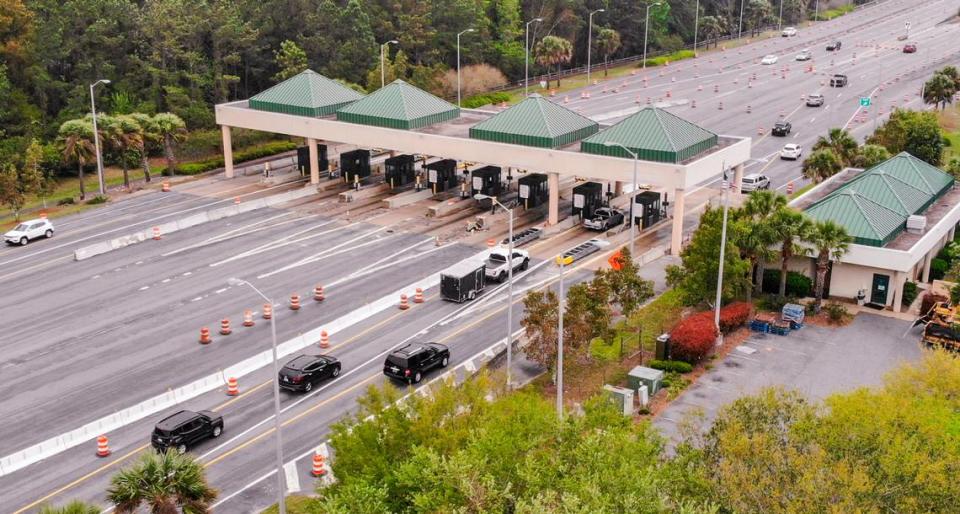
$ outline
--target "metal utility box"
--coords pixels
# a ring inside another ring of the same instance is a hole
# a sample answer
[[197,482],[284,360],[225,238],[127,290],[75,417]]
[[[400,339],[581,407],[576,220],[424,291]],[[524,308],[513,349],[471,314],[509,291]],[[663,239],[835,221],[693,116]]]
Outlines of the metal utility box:
[[548,188],[548,178],[546,174],[538,173],[532,173],[523,176],[518,179],[518,195],[525,209],[537,207],[547,201],[549,193]]
[[609,385],[604,385],[603,389],[608,401],[614,404],[618,412],[620,412],[625,416],[632,416],[634,404],[634,391],[630,389]]
[[385,162],[385,182],[392,188],[402,186],[413,182],[416,176],[414,155],[404,154],[388,158]]
[[661,220],[661,196],[658,192],[646,191],[636,195],[634,198],[634,222],[640,230],[648,228]]
[[426,165],[428,183],[435,194],[450,189],[455,189],[458,184],[458,178],[456,172],[456,160],[450,159],[444,159]]
[[631,390],[638,390],[642,385],[646,385],[650,395],[654,395],[660,389],[664,376],[664,371],[641,366],[637,366],[628,373],[628,383]]
[[670,341],[670,336],[667,332],[658,336],[656,339],[655,356],[657,360],[669,360],[671,356]]
[[[302,175],[309,175],[310,171],[309,146],[297,147],[297,166]],[[327,147],[326,145],[319,144],[317,145],[318,151],[318,170],[323,171],[328,170],[329,166]]]
[[474,299],[485,288],[485,263],[472,261],[462,261],[441,272],[441,294],[444,299],[460,303]]
[[370,176],[371,172],[370,163],[370,151],[365,149],[360,149],[339,154],[341,159],[340,164],[344,181],[352,184],[357,176],[360,180]]
[[471,194],[482,194],[493,197],[500,196],[502,186],[501,177],[501,168],[496,166],[485,166],[472,171],[471,184]]
[[603,185],[596,182],[587,182],[573,187],[573,202],[572,215],[578,215],[583,219],[587,219],[591,217],[596,209],[603,205]]

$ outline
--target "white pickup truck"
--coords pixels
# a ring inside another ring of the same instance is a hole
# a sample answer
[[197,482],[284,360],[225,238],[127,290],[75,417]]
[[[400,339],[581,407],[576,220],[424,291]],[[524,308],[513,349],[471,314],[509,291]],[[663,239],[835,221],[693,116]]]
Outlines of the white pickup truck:
[[[508,248],[504,247],[498,247],[491,250],[489,255],[485,263],[487,278],[495,281],[502,282],[506,280],[509,274],[507,260]],[[513,249],[513,255],[512,264],[514,272],[521,270],[526,270],[529,264],[529,255],[527,251],[518,249]]]

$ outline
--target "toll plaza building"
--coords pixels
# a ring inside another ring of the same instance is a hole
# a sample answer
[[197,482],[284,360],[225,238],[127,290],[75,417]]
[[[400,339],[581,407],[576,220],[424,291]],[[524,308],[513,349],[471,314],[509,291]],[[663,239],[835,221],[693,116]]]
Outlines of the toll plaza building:
[[399,79],[366,96],[309,69],[248,99],[217,105],[214,111],[222,132],[226,177],[234,177],[230,128],[237,127],[304,138],[309,151],[310,183],[318,184],[321,176],[319,144],[338,143],[367,149],[379,148],[402,154],[414,154],[501,167],[510,175],[513,170],[547,175],[548,224],[558,224],[560,178],[582,177],[616,184],[617,194],[633,181],[635,164],[638,184],[673,195],[671,253],[680,254],[685,192],[719,177],[724,166],[734,170],[734,187],[738,189],[745,162],[750,159],[750,138],[717,135],[655,106],[643,108],[612,126],[606,128],[572,110],[535,94],[512,107],[487,110],[464,110]]

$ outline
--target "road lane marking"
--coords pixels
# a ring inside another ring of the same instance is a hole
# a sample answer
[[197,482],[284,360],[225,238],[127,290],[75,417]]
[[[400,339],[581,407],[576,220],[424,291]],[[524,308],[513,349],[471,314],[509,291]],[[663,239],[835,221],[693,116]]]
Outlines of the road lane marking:
[[286,484],[286,493],[296,493],[300,491],[300,483],[297,468],[296,461],[291,461],[283,465],[285,474]]

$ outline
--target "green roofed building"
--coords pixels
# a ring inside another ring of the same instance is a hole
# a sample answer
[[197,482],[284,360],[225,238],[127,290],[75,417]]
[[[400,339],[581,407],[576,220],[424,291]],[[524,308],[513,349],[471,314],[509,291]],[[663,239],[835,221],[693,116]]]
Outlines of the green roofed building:
[[532,94],[525,100],[471,127],[469,131],[470,138],[514,144],[547,148],[555,148],[563,146],[597,133],[599,129],[598,123],[544,98],[538,94]]
[[311,70],[306,70],[250,98],[249,107],[253,109],[295,115],[316,117],[329,115],[341,108],[364,97],[360,93]]
[[337,111],[337,120],[354,123],[406,130],[421,128],[425,126],[450,120],[459,117],[459,108],[450,103],[401,80],[396,81]]
[[922,213],[953,186],[955,180],[950,175],[923,161],[904,152],[861,173],[806,209],[807,215],[816,220],[831,220],[845,227],[855,243],[869,246],[882,247],[897,237],[906,227],[907,219],[912,215]]
[[718,145],[718,135],[662,109],[651,107],[646,107],[616,124],[586,139],[581,142],[581,152],[601,155],[632,158],[626,151],[616,146],[605,146],[607,142],[618,143],[638,154],[639,159],[644,160],[671,163],[681,163]]

